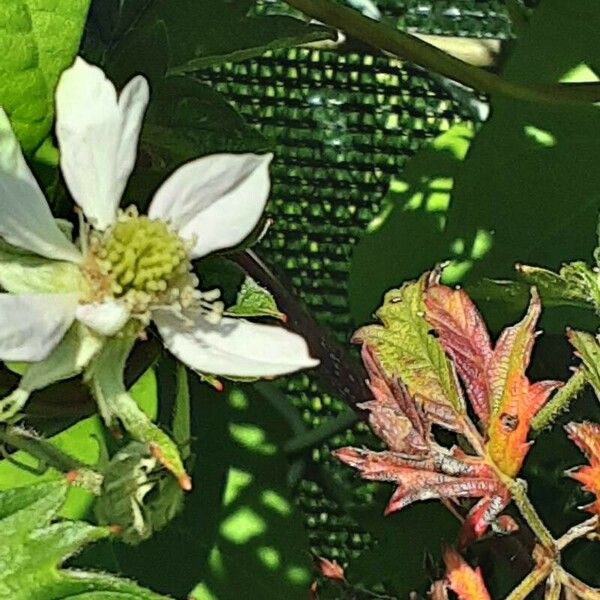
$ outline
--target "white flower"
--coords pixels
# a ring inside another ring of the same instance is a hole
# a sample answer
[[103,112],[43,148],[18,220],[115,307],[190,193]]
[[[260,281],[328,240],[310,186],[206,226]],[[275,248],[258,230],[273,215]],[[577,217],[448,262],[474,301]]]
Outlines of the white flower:
[[79,247],[70,241],[56,222],[40,189],[24,160],[5,115],[0,110],[0,237],[11,246],[0,246],[0,284],[8,293],[0,294],[0,360],[36,362],[47,359],[76,320],[103,338],[121,333],[138,335],[152,319],[170,351],[191,368],[202,373],[242,377],[270,377],[317,365],[302,338],[282,328],[224,316],[214,290],[200,291],[189,262],[241,242],[256,226],[266,205],[270,185],[268,169],[272,155],[220,154],[197,159],[176,170],[155,193],[146,218],[132,209],[120,211],[118,207],[134,165],[139,134],[149,95],[147,81],[139,75],[128,83],[119,95],[101,70],[79,58],[60,78],[56,96],[56,131],[60,149],[60,164],[67,186],[86,219],[79,231]]

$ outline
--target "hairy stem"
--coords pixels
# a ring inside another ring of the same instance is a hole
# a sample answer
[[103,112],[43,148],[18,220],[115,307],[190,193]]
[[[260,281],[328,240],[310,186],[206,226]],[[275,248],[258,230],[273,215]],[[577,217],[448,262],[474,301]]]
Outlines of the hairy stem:
[[550,104],[588,104],[600,101],[600,84],[524,84],[505,79],[493,73],[477,68],[451,56],[415,36],[399,31],[383,23],[365,17],[356,11],[330,0],[286,0],[288,4],[310,16],[333,27],[337,28],[371,46],[410,61],[429,71],[434,72],[463,84],[480,92],[498,94],[520,100]]
[[497,474],[510,493],[515,504],[523,517],[541,544],[545,548],[553,554],[556,554],[557,550],[556,542],[533,506],[526,492],[525,484],[522,481],[513,479],[505,475],[498,469],[496,469]]
[[584,600],[600,600],[600,589],[591,587],[564,570],[562,567],[558,566],[555,571],[557,577],[564,586],[574,592],[577,598]]
[[572,527],[556,541],[557,548],[561,550],[578,538],[583,537],[597,530],[599,525],[599,520],[597,514],[589,519]]
[[525,577],[517,587],[507,596],[506,600],[523,600],[528,597],[531,592],[548,577],[552,570],[553,563],[550,561],[545,561],[539,565]]
[[543,408],[536,414],[532,421],[531,426],[532,430],[537,433],[552,424],[559,414],[567,409],[569,404],[583,388],[586,382],[585,373],[583,369],[578,369]]

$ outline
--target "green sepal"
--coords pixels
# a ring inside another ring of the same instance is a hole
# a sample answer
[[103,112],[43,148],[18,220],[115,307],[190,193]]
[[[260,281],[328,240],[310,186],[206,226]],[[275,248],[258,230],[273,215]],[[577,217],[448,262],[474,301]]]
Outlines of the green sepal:
[[120,422],[133,439],[146,444],[153,456],[168,470],[175,476],[182,488],[187,490],[191,487],[191,483],[176,445],[161,429],[148,418],[125,388],[123,377],[126,360],[132,349],[136,338],[124,336],[108,339],[102,350],[87,370],[85,377],[97,402],[100,413],[108,427],[113,428]]
[[67,332],[61,341],[45,360],[30,365],[25,372],[17,388],[8,396],[0,401],[0,422],[9,420],[22,409],[33,392],[44,388],[54,383],[65,380],[80,374],[100,351],[104,342],[103,338],[95,334],[85,326],[76,321]]
[[269,291],[262,287],[250,277],[246,277],[239,291],[235,305],[227,309],[227,314],[231,316],[242,317],[270,317],[285,321],[286,315],[279,311],[275,300]]
[[600,399],[600,345],[597,338],[589,333],[581,331],[569,330],[567,334],[569,341],[575,349],[577,354],[581,359],[583,363],[585,376],[587,380],[593,387],[597,397]]

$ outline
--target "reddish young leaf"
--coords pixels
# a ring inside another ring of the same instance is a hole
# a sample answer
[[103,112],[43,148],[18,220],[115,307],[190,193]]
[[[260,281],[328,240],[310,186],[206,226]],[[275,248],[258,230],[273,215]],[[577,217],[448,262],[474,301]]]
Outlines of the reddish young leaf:
[[583,489],[595,496],[595,500],[591,503],[582,508],[587,511],[600,516],[600,424],[588,422],[577,423],[571,422],[565,428],[570,438],[581,450],[585,455],[590,465],[588,465],[577,468],[569,472],[568,475],[583,485]]
[[373,431],[387,446],[391,450],[413,454],[421,453],[428,450],[428,427],[425,423],[422,413],[410,397],[404,385],[395,377],[386,375],[379,360],[365,344],[362,349],[361,355],[369,377],[368,385],[373,395],[373,400],[360,404],[359,408],[369,410],[369,422]]
[[434,446],[429,454],[416,457],[393,452],[376,452],[364,449],[344,448],[334,451],[334,455],[343,462],[357,469],[363,478],[368,480],[393,482],[398,485],[386,508],[386,514],[399,510],[416,501],[438,498],[454,498],[463,497],[478,498],[496,495],[502,492],[503,488],[488,465],[481,459],[462,455],[457,458],[445,449]]
[[336,561],[332,561],[326,558],[318,557],[318,568],[322,576],[330,580],[338,582],[346,582],[344,570]]
[[[494,522],[498,523],[502,517],[498,517],[501,511],[507,506],[511,499],[508,490],[499,486],[495,494],[483,497],[469,512],[461,529],[459,536],[459,547],[464,548],[482,536]],[[504,533],[511,533],[508,529]]]
[[444,553],[444,561],[446,565],[446,579],[451,590],[455,592],[460,600],[492,600],[484,582],[481,572],[479,568],[474,569],[468,565],[464,559],[454,549],[447,549]]
[[537,292],[533,289],[529,309],[521,322],[504,330],[495,347],[488,371],[489,384],[492,394],[492,415],[489,423],[487,448],[490,456],[497,466],[506,474],[513,477],[518,473],[529,448],[527,438],[532,420],[554,390],[561,386],[562,382],[546,381],[531,384],[525,374],[535,339],[535,327],[541,311],[541,304]]
[[426,290],[425,300],[427,321],[433,326],[446,353],[451,357],[464,384],[473,409],[482,423],[487,426],[489,420],[490,404],[490,391],[488,387],[487,371],[493,352],[489,336],[482,318],[472,301],[463,290],[454,290],[442,285],[434,284]]

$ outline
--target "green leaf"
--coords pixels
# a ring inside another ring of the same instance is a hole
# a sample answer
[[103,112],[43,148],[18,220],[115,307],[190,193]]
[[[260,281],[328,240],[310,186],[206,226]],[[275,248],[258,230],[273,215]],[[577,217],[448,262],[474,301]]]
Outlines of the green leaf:
[[383,304],[376,313],[383,325],[368,325],[358,330],[354,337],[355,341],[365,344],[374,349],[384,368],[389,374],[400,377],[411,395],[418,395],[423,399],[442,405],[449,406],[458,414],[464,414],[466,409],[450,362],[437,339],[430,334],[431,327],[425,320],[425,308],[423,300],[424,290],[430,275],[426,273],[416,282],[405,283],[401,288],[388,291],[385,296]]
[[[308,536],[288,485],[288,462],[281,448],[293,433],[286,422],[261,395],[255,394],[250,386],[227,384],[224,392],[216,392],[194,377],[190,382],[192,406],[192,452],[197,456],[193,472],[196,485],[187,496],[183,513],[151,542],[134,547],[120,545],[115,548],[118,561],[134,576],[160,591],[165,590],[180,598],[194,597],[201,599],[235,600],[239,598],[284,598],[288,600],[305,600],[311,576]],[[194,595],[188,593],[199,582]]]
[[110,533],[109,528],[95,527],[83,522],[71,521],[62,521],[51,523],[65,501],[68,485],[63,481],[53,481],[0,492],[0,543],[3,552],[0,561],[0,597],[16,600],[61,600],[74,599],[99,600],[118,597],[123,600],[158,600],[164,597],[139,587],[135,583],[106,574],[71,570],[59,568],[63,561],[89,543],[108,537]]
[[78,48],[90,0],[63,0],[59,2],[52,0],[4,0],[0,6],[0,52],[2,59],[0,70],[0,102],[10,117],[17,135],[26,152],[31,153],[39,147],[50,131],[54,113],[54,91],[60,74],[72,61]]
[[278,310],[275,300],[268,290],[262,287],[250,277],[247,276],[240,289],[235,305],[227,309],[228,314],[240,317],[271,317],[286,321],[286,316]]
[[598,274],[593,272],[587,264],[581,261],[564,264],[558,273],[542,268],[525,265],[518,265],[518,270],[522,277],[529,283],[536,286],[542,297],[544,305],[552,306],[569,305],[600,311],[600,288],[598,284]]
[[[268,50],[293,46],[338,37],[334,31],[321,25],[313,25],[292,17],[280,15],[270,16],[251,16],[247,13],[254,4],[254,0],[179,0],[175,3],[168,0],[156,0],[146,3],[145,7],[140,7],[138,1],[121,2],[120,18],[116,20],[118,29],[126,32],[105,59],[108,65],[122,63],[131,73],[140,69],[139,48],[145,54],[156,52],[148,44],[153,35],[157,23],[163,23],[170,45],[169,59],[167,70],[168,75],[179,75],[196,71],[212,65],[259,56]],[[137,14],[128,9],[129,5],[137,8]],[[127,21],[131,25],[126,28]]]
[[597,339],[591,334],[586,332],[569,330],[568,333],[568,338],[570,342],[574,347],[584,366],[586,378],[594,389],[598,398],[600,399],[600,345]]

